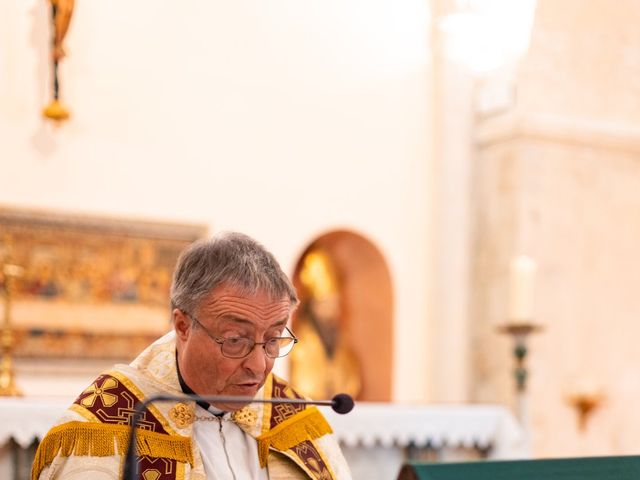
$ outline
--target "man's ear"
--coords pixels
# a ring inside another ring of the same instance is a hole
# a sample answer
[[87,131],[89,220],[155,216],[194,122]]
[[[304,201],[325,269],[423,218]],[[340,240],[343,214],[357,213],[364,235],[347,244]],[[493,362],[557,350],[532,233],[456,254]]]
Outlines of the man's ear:
[[172,320],[175,331],[177,336],[180,340],[184,341],[188,338],[192,324],[191,319],[180,309],[177,308],[172,311]]

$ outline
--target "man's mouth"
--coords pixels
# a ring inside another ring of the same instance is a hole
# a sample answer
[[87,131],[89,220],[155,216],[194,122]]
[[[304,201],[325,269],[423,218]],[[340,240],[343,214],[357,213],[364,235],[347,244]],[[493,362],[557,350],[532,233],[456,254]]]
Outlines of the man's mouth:
[[243,389],[256,389],[260,387],[261,384],[262,383],[256,380],[252,380],[250,381],[246,381],[235,384],[239,387]]
[[259,383],[257,382],[248,382],[246,383],[242,383],[237,385],[241,388],[255,388],[259,386]]

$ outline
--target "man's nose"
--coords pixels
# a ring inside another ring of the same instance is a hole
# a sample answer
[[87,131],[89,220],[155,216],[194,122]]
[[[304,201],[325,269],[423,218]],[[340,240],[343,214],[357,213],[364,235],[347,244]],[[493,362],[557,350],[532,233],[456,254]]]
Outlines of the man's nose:
[[261,373],[265,371],[267,364],[269,360],[264,349],[264,345],[259,345],[257,343],[247,357],[245,357],[244,366],[252,371],[257,373]]

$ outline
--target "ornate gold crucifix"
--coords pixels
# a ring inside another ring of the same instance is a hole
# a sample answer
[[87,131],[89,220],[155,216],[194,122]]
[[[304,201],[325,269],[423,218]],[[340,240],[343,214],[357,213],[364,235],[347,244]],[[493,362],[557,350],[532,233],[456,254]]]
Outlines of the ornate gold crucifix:
[[63,47],[63,41],[68,30],[74,6],[74,0],[50,0],[51,6],[51,15],[53,27],[52,44],[53,76],[53,100],[43,111],[43,115],[47,118],[59,121],[67,119],[70,115],[68,110],[64,107],[60,101],[59,96],[60,84],[59,86],[58,66],[60,61],[65,55]]

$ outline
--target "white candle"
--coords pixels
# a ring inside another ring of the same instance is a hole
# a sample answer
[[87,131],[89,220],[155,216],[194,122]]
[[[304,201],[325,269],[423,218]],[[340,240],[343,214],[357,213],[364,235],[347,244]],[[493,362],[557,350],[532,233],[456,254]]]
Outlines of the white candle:
[[537,266],[535,261],[529,257],[525,256],[518,256],[511,261],[510,268],[509,310],[509,321],[513,322],[523,321],[532,322],[534,314],[533,312],[534,302],[534,285]]

